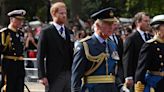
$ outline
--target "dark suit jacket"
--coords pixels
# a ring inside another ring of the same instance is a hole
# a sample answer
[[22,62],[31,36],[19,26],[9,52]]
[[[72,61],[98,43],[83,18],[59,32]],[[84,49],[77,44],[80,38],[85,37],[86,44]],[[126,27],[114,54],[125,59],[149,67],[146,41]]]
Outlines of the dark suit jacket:
[[118,46],[118,53],[120,57],[121,61],[122,60],[123,48],[123,41],[119,35],[116,35],[116,37],[118,41],[117,48]]
[[123,50],[123,41],[119,35],[116,35],[116,36],[118,43],[119,44],[116,44],[118,51],[117,49],[120,59],[118,62],[118,73],[122,81],[124,81],[124,77],[123,66],[122,60]]
[[125,40],[124,45],[123,59],[123,63],[124,73],[125,78],[131,76],[134,78],[134,76],[135,74],[138,61],[139,54],[141,47],[144,43],[144,41],[141,36],[139,32],[137,31],[135,32],[128,36],[129,37]]
[[[37,55],[39,78],[47,77],[49,81],[49,82],[53,82],[53,81],[62,71],[66,71],[71,70],[71,67],[73,59],[73,45],[71,41],[70,40],[70,36],[67,28],[65,31],[66,35],[66,40],[60,36],[57,30],[54,25],[50,25],[48,26],[42,30],[40,36],[38,44],[38,51]],[[44,62],[44,58],[46,58],[46,62]]]

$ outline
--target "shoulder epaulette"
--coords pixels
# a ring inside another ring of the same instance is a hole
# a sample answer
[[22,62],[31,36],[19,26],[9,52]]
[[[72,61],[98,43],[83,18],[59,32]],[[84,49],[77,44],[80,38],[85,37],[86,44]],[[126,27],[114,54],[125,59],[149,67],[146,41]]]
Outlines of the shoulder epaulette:
[[1,29],[0,28],[0,32],[2,32],[8,28],[6,27]]
[[83,42],[88,40],[91,39],[91,36],[88,36],[84,38],[79,41],[79,42]]
[[147,43],[151,43],[155,41],[156,39],[153,38],[147,41],[145,42]]

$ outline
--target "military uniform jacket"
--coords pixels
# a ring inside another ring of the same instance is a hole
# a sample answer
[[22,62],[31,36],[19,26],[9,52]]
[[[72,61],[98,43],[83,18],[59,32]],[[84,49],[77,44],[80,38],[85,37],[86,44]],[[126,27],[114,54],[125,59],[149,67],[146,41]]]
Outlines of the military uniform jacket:
[[[104,60],[103,63],[92,73],[88,75],[86,75],[86,71],[88,71],[92,66],[93,68],[93,62],[88,60],[86,57],[86,56],[85,52],[84,47],[80,41],[77,46],[76,48],[75,46],[74,57],[72,68],[72,73],[71,82],[72,92],[81,92],[82,88],[81,89],[82,82],[82,78],[87,76],[102,75],[106,75],[106,64]],[[96,35],[92,35],[91,38],[85,41],[88,45],[89,49],[89,53],[94,56],[96,56],[100,54],[101,53],[105,52],[105,47],[102,43],[101,44],[98,40],[95,36]],[[111,73],[114,75],[115,75],[115,67],[114,65],[110,72]],[[98,90],[93,92],[96,92],[101,90],[101,92],[106,92],[102,90],[105,90],[103,89],[96,89]],[[112,92],[116,92],[111,90],[113,89],[114,91],[114,88],[110,89],[111,91]],[[111,87],[107,84],[105,85],[108,86],[109,89]],[[92,86],[95,85],[94,83]],[[121,82],[120,80],[119,82]]]
[[[147,82],[145,79],[145,74],[150,71],[155,71],[160,72],[164,71],[164,41],[162,44],[160,41],[152,39],[153,40],[150,40],[143,45],[141,49],[138,62],[138,66],[136,72],[135,79],[135,83],[140,82],[146,86]],[[157,86],[156,84],[157,89],[162,89],[162,88],[164,84],[164,78],[162,78],[157,84]],[[157,92],[159,92],[158,90]]]
[[[0,35],[0,53],[4,56],[2,57],[7,56],[13,56],[18,57],[23,56],[24,40],[24,33],[19,30],[18,30],[15,32],[12,30],[8,28],[5,28],[1,30]],[[18,60],[10,59],[2,58],[2,71],[6,74],[10,76],[24,76],[25,74],[24,64],[23,60]]]

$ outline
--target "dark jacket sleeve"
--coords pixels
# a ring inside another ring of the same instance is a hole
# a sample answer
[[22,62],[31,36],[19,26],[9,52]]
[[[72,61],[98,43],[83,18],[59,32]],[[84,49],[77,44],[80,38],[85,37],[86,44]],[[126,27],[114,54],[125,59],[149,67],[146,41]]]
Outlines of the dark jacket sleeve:
[[39,78],[41,78],[46,77],[45,66],[44,58],[46,57],[46,30],[42,30],[40,34],[40,37],[39,38],[37,52],[38,50],[37,55],[38,69],[38,74]]
[[133,39],[131,38],[127,38],[123,45],[124,45],[123,59],[123,63],[124,75],[125,79],[127,77],[131,77],[129,76],[134,77],[134,74],[133,69],[134,71],[133,67],[133,63],[134,53],[133,54],[134,50],[134,46]]
[[72,68],[72,74],[71,81],[71,85],[72,89],[71,87],[72,92],[81,92],[82,80],[81,80],[84,75],[85,70],[86,68],[85,69],[87,61],[87,60],[85,56],[84,49],[81,43],[79,43],[78,43],[76,48],[75,46],[74,56]]
[[142,81],[140,82],[144,84],[145,83],[144,79],[145,81],[145,75],[147,70],[146,66],[147,68],[147,62],[151,62],[152,58],[150,57],[154,57],[152,55],[151,47],[150,49],[150,44],[146,43],[142,46],[139,56],[138,64],[135,76],[135,83],[139,82],[137,81]]

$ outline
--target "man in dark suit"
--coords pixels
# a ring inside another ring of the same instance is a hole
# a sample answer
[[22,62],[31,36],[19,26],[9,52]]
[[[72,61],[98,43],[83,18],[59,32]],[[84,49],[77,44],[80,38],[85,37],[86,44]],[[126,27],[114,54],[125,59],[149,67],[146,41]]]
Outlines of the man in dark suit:
[[117,48],[116,49],[118,52],[118,56],[119,54],[120,60],[118,62],[118,74],[119,74],[122,81],[123,82],[124,82],[124,78],[123,67],[122,61],[123,49],[123,41],[120,35],[117,34],[117,33],[119,29],[119,27],[118,29],[119,25],[118,23],[118,27],[117,27],[115,31],[114,29],[114,32],[110,37],[111,40],[115,43]]
[[129,35],[125,41],[124,44],[123,61],[124,74],[125,78],[125,84],[130,87],[131,86],[133,86],[133,81],[136,70],[136,69],[138,62],[138,58],[141,47],[146,40],[144,35],[146,31],[148,31],[150,27],[149,28],[150,24],[149,26],[150,19],[148,15],[149,14],[147,14],[143,12],[141,12],[137,13],[134,17],[134,21],[136,28],[135,27],[135,32]]
[[[71,67],[73,59],[73,46],[71,41],[70,40],[70,36],[68,30],[64,25],[64,24],[66,21],[67,17],[67,13],[65,4],[62,2],[55,2],[57,3],[53,4],[50,10],[52,18],[53,18],[53,23],[50,25],[44,28],[41,32],[38,45],[38,52],[37,57],[40,82],[46,86],[48,85],[49,89],[48,92],[70,92],[71,90]],[[45,59],[46,57],[46,61]]]

